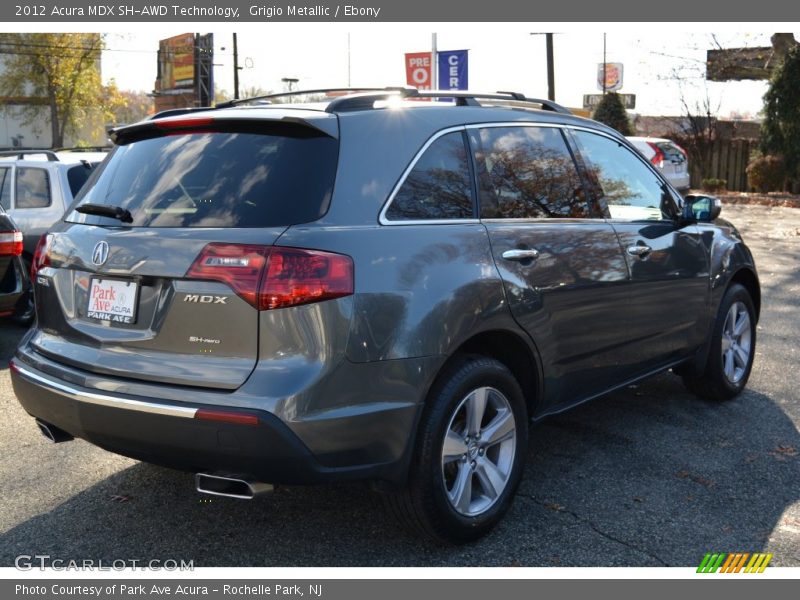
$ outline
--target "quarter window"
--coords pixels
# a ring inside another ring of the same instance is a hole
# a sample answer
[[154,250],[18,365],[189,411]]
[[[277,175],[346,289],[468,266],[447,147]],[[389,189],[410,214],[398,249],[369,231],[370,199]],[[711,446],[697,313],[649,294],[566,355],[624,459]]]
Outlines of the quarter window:
[[34,208],[41,208],[50,206],[51,200],[49,178],[47,171],[39,168],[17,167],[16,172],[15,203],[15,208],[19,209]]
[[422,155],[409,173],[386,212],[386,217],[394,221],[464,219],[473,217],[473,199],[470,170],[467,157],[467,152],[462,132],[452,132],[437,138]]
[[574,134],[587,168],[590,179],[598,197],[607,204],[611,218],[630,220],[658,220],[670,218],[674,211],[670,197],[665,191],[663,184],[654,172],[644,164],[642,160],[619,142],[603,136],[583,131],[575,131]]
[[510,127],[487,127],[471,135],[479,178],[479,195],[482,218],[512,218],[516,219],[543,218],[585,218],[591,216],[580,177],[561,131],[557,128],[508,126]]

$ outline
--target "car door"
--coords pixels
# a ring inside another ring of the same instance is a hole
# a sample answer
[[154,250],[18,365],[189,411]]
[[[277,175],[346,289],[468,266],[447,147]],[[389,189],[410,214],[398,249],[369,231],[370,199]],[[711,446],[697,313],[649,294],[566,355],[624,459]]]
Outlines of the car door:
[[487,125],[468,128],[477,174],[481,219],[488,232],[495,262],[503,280],[510,309],[515,319],[531,336],[539,351],[545,376],[545,401],[550,408],[575,402],[600,392],[619,379],[618,345],[625,339],[627,267],[613,228],[590,203],[562,130],[557,127],[518,125]]
[[11,214],[24,236],[24,251],[26,255],[32,256],[40,236],[60,217],[63,209],[53,204],[53,183],[50,172],[45,168],[41,167],[17,165],[14,171],[14,190]]
[[626,327],[631,340],[627,347],[628,359],[636,372],[653,369],[685,355],[702,344],[707,334],[710,287],[707,251],[697,225],[682,223],[678,217],[678,201],[674,192],[645,160],[621,141],[596,132],[577,130],[572,132],[587,173],[593,194],[608,213],[610,223],[618,235],[630,271],[630,290]]

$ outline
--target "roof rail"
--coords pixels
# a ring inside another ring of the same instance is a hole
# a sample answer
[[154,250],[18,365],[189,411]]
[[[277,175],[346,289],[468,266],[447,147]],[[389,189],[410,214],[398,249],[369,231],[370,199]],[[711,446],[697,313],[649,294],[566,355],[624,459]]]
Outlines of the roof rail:
[[395,97],[403,99],[414,98],[452,98],[457,106],[481,106],[480,100],[492,100],[503,101],[513,104],[538,104],[542,109],[563,114],[572,114],[568,109],[552,101],[526,97],[523,93],[510,91],[499,91],[495,93],[479,93],[467,91],[449,90],[429,91],[407,86],[377,88],[363,87],[359,88],[347,87],[289,91],[226,101],[213,107],[194,107],[166,110],[151,116],[149,120],[201,111],[229,108],[252,102],[306,95],[319,94],[338,95],[327,104],[326,112],[333,113],[373,109],[374,102]]
[[376,101],[385,100],[395,97],[403,99],[414,98],[452,98],[457,106],[481,106],[480,100],[496,100],[503,101],[512,105],[523,104],[539,104],[541,109],[563,114],[572,114],[568,109],[552,101],[535,98],[529,98],[520,92],[499,91],[494,94],[452,90],[444,90],[432,91],[413,88],[385,88],[380,90],[370,91],[366,93],[348,95],[335,99],[328,104],[326,111],[334,113],[371,109]]
[[24,159],[26,155],[45,155],[48,162],[58,162],[59,159],[54,150],[48,149],[28,149],[24,150],[16,150],[0,151],[0,157],[15,157],[20,160]]
[[285,92],[274,93],[246,98],[236,99],[217,104],[215,108],[227,108],[256,101],[295,96],[317,94],[329,94],[334,93],[350,95],[365,92],[384,92],[388,89],[400,90],[401,89],[412,90],[416,88],[388,88],[366,87],[339,87],[335,88],[326,88],[306,90],[300,90]]

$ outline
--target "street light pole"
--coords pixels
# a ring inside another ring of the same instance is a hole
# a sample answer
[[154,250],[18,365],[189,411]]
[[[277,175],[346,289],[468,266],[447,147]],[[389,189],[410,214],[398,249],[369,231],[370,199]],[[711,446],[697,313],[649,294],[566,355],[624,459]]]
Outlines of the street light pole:
[[602,92],[604,96],[606,93],[606,77],[607,73],[606,72],[607,68],[606,49],[606,34],[604,31],[603,38],[603,71]]

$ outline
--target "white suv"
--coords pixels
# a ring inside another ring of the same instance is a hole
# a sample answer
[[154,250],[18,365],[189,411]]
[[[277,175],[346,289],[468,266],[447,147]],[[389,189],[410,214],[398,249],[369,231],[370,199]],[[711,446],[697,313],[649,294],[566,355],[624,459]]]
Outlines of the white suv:
[[628,139],[645,158],[653,164],[676,189],[682,192],[688,191],[690,184],[690,176],[688,166],[688,157],[685,150],[669,139],[650,137],[628,137]]

